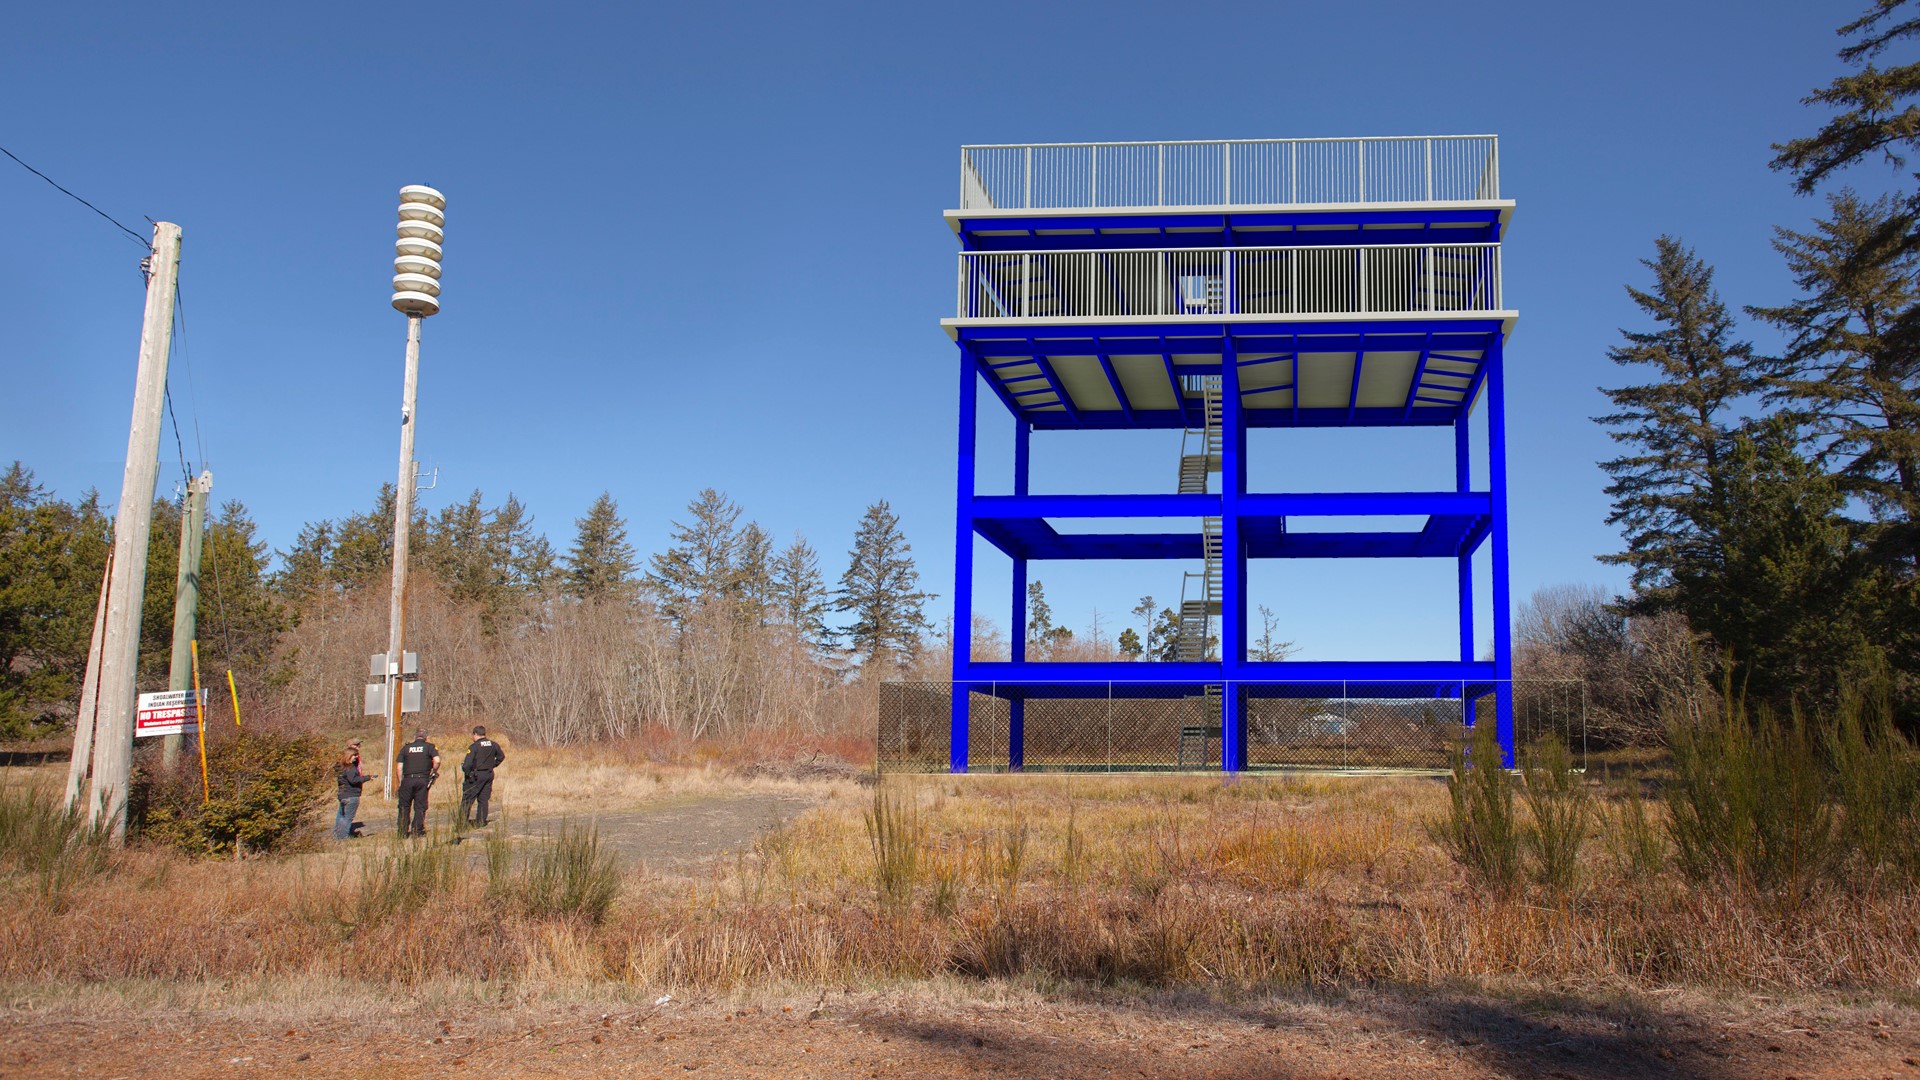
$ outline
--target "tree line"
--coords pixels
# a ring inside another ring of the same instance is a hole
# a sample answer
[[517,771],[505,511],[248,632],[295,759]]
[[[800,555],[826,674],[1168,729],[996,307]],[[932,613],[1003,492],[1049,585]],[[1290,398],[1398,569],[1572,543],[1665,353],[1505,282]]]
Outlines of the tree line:
[[[930,665],[946,650],[923,613],[928,600],[897,515],[884,499],[868,507],[856,527],[845,570],[830,588],[815,548],[799,533],[783,544],[724,494],[707,488],[675,520],[666,550],[642,559],[627,538],[627,524],[611,494],[602,493],[577,522],[567,550],[556,549],[515,496],[491,506],[481,490],[434,512],[417,511],[410,530],[409,645],[422,654],[432,708],[440,714],[496,718],[540,741],[565,742],[657,728],[698,738],[761,727],[851,732],[867,677]],[[229,500],[208,517],[198,631],[203,669],[232,669],[252,707],[294,722],[336,722],[357,716],[367,656],[383,643],[393,551],[394,488],[386,484],[366,510],[305,525],[285,552],[270,552],[241,502]],[[111,521],[95,491],[71,501],[57,498],[17,461],[0,478],[0,738],[44,737],[72,721],[111,536]],[[182,506],[163,499],[155,504],[143,606],[141,688],[163,686],[168,659]]]
[[[1911,0],[1883,0],[1839,31],[1849,41],[1838,55],[1850,70],[1804,100],[1834,113],[1818,130],[1776,145],[1772,164],[1803,195],[1823,197],[1823,210],[1808,228],[1774,227],[1772,241],[1798,291],[1787,302],[1739,309],[1754,327],[1775,330],[1783,344],[1771,352],[1756,347],[1715,287],[1713,267],[1678,237],[1661,235],[1645,264],[1652,280],[1626,290],[1648,322],[1627,330],[1607,355],[1636,381],[1604,389],[1613,410],[1596,418],[1622,450],[1601,466],[1625,549],[1602,559],[1631,569],[1631,594],[1610,603],[1593,594],[1551,593],[1522,610],[1519,643],[1589,658],[1581,672],[1597,680],[1619,676],[1622,702],[1653,677],[1627,670],[1641,662],[1672,668],[1676,625],[1698,653],[1707,675],[1754,698],[1784,706],[1831,704],[1842,683],[1865,671],[1886,673],[1908,723],[1920,699],[1920,286],[1920,174],[1905,174],[1906,156],[1920,144],[1920,62],[1881,68],[1875,62],[1920,34]],[[1846,169],[1874,161],[1890,162],[1904,177],[1891,194],[1871,197],[1835,182]]]

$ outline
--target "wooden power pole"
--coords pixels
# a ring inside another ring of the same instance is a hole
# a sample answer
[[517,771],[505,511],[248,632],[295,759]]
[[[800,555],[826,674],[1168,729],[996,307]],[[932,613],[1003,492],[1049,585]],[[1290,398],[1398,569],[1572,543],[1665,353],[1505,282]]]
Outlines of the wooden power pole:
[[147,556],[180,258],[181,228],[173,223],[157,222],[148,264],[148,283],[123,484],[114,521],[114,546],[101,658],[97,732],[89,806],[89,822],[105,822],[116,843],[124,841],[137,691],[138,654]]
[[[192,644],[197,635],[197,608],[200,597],[200,576],[205,516],[213,479],[209,470],[189,483],[185,511],[182,515],[168,688],[172,691],[187,691],[193,688]],[[170,771],[176,766],[182,745],[182,736],[178,733],[162,736],[163,767]]]

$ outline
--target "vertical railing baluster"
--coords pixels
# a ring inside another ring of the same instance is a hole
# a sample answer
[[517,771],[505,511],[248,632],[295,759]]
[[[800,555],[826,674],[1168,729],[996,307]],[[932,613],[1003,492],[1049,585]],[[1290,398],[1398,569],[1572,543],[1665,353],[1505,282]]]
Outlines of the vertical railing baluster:
[[1366,248],[1357,248],[1358,294],[1358,310],[1362,313],[1368,313],[1367,267]]
[[1032,255],[1024,252],[1021,256],[1022,264],[1022,280],[1020,310],[1022,319],[1028,317],[1030,309],[1030,298],[1032,290],[1031,261]]
[[1032,208],[1032,166],[1033,146],[1027,146],[1024,153],[1025,163],[1024,198],[1023,203],[1024,208]]

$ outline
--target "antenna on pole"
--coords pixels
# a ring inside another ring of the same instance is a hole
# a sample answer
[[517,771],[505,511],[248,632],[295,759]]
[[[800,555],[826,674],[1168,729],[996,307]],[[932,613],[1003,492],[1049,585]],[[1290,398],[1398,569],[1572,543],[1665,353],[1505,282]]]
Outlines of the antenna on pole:
[[396,489],[390,629],[387,653],[375,657],[373,673],[381,680],[367,687],[367,712],[386,715],[385,766],[382,770],[384,796],[394,796],[393,764],[398,754],[401,713],[420,711],[420,690],[415,667],[405,649],[404,631],[409,529],[418,477],[418,464],[414,459],[420,338],[423,319],[439,312],[445,198],[441,192],[419,184],[401,188],[392,306],[408,316],[408,326],[398,475]]

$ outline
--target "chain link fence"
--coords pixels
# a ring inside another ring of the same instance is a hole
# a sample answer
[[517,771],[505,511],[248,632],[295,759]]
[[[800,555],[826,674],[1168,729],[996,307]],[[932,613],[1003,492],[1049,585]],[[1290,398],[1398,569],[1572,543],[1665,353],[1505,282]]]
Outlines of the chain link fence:
[[[1223,705],[1217,693],[1160,689],[1154,697],[1123,683],[1053,686],[976,684],[968,693],[970,770],[1005,771],[1016,761],[1030,771],[1122,772],[1219,770],[1222,763]],[[1495,693],[1490,683],[1327,683],[1241,686],[1247,769],[1445,770],[1450,748],[1466,736],[1466,721],[1494,723]],[[876,759],[880,771],[931,772],[949,769],[953,684],[944,682],[894,682],[880,687]],[[1578,767],[1586,767],[1586,687],[1576,680],[1516,680],[1512,685],[1517,744],[1524,745],[1547,736],[1565,741]]]

